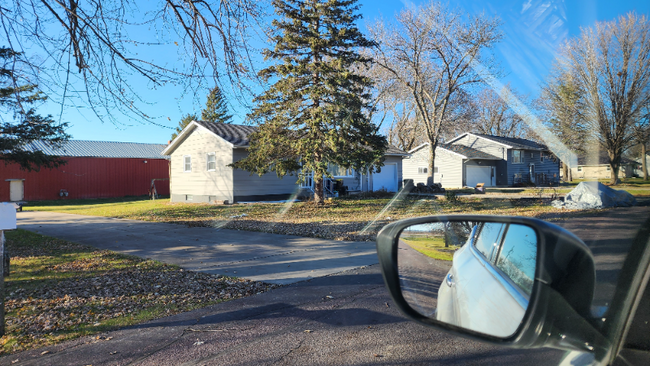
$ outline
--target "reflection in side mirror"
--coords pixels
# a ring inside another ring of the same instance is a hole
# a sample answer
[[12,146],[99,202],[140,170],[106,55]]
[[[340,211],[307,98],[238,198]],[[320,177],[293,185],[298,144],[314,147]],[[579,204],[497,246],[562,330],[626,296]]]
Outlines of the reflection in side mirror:
[[400,234],[397,253],[398,273],[402,294],[409,306],[422,315],[449,324],[492,336],[506,338],[513,335],[524,318],[533,288],[537,258],[538,239],[534,228],[521,224],[479,221],[462,221],[451,219],[444,221],[407,226]]

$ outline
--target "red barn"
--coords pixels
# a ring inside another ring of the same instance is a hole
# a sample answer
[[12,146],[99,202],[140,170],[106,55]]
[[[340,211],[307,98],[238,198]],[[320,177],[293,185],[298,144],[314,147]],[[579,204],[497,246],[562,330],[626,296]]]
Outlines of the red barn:
[[22,201],[95,198],[101,198],[148,195],[153,179],[158,195],[169,195],[169,170],[168,157],[161,154],[166,145],[158,144],[71,140],[60,148],[54,148],[44,142],[36,142],[29,145],[28,149],[62,157],[66,160],[67,164],[56,168],[30,172],[21,170],[17,164],[0,162],[0,201]]

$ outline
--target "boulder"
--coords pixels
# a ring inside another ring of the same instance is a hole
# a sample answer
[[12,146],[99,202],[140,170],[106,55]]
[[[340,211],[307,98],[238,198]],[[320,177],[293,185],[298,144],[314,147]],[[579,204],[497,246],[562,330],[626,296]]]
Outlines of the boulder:
[[581,182],[570,193],[565,196],[564,201],[558,200],[551,202],[551,205],[557,208],[578,209],[588,209],[612,207],[626,207],[636,205],[636,200],[633,195],[625,191],[615,190],[599,182]]

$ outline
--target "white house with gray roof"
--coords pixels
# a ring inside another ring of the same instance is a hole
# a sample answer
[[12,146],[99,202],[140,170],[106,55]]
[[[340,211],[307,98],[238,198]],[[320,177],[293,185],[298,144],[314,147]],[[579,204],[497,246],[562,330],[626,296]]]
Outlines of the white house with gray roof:
[[[241,170],[232,168],[227,165],[247,157],[250,135],[256,128],[252,126],[192,121],[167,147],[162,153],[171,157],[171,202],[206,202],[223,201],[234,202],[275,199],[284,199],[295,193],[303,193],[312,189],[311,180],[307,179],[302,185],[297,184],[298,176],[287,176],[280,178],[273,172],[260,176]],[[349,192],[357,192],[384,189],[388,191],[397,191],[401,186],[402,159],[407,153],[391,146],[386,153],[384,165],[380,171],[371,174],[333,166],[331,170],[334,179],[341,179]]]
[[[510,186],[521,183],[547,184],[550,180],[556,182],[559,178],[559,160],[555,158],[546,146],[530,140],[469,133],[465,133],[444,144],[439,144],[436,150],[434,173],[433,179],[435,183],[441,183],[444,188],[473,187],[482,182],[487,186]],[[421,183],[427,184],[427,180],[430,175],[428,171],[428,164],[431,153],[430,145],[425,143],[409,151],[410,156],[404,159],[403,166],[403,173],[404,179],[413,179],[414,184]]]

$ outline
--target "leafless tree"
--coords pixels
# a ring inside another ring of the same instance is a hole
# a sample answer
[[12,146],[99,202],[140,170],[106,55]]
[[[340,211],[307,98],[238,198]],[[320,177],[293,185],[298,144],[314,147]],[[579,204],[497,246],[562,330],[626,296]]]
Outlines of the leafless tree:
[[[0,24],[8,47],[31,57],[32,62],[24,71],[50,95],[51,100],[58,100],[62,108],[83,105],[92,109],[95,115],[102,119],[114,117],[116,111],[153,121],[141,108],[151,101],[134,90],[134,84],[144,83],[155,89],[173,83],[198,91],[202,86],[238,81],[253,74],[249,40],[252,28],[256,28],[263,16],[259,0],[161,0],[147,3],[134,0],[7,0],[0,5]],[[161,52],[170,52],[178,52],[179,62],[175,62],[168,57],[160,57]]]
[[370,28],[371,35],[380,45],[374,49],[373,57],[377,65],[384,69],[391,80],[408,91],[410,103],[415,106],[423,127],[423,134],[431,145],[430,172],[433,178],[435,155],[435,150],[443,133],[445,125],[452,122],[450,115],[453,109],[451,104],[455,95],[461,91],[481,82],[481,79],[473,69],[471,64],[480,62],[487,70],[494,70],[494,61],[485,54],[501,37],[498,20],[481,15],[475,16],[465,14],[438,3],[431,2],[416,8],[408,8],[400,12],[396,18],[396,24],[377,23]]
[[[526,138],[530,137],[530,131],[521,117],[512,110],[510,101],[502,99],[499,94],[490,88],[484,88],[473,98],[472,105],[474,112],[474,120],[473,129],[480,133],[490,135],[517,138]],[[511,93],[503,95],[515,95],[521,102],[527,98],[511,90]],[[503,87],[511,89],[508,85]]]
[[645,181],[649,180],[648,174],[647,163],[647,146],[650,139],[650,105],[647,105],[644,109],[642,116],[638,121],[633,127],[633,131],[634,141],[640,148],[640,157],[642,165],[643,178]]
[[[586,106],[584,93],[577,85],[573,76],[561,70],[553,70],[548,77],[537,101],[538,106],[550,129],[567,148],[578,154],[584,154],[587,149],[587,142],[590,138],[588,125],[585,114]],[[566,181],[572,181],[570,161],[563,161],[563,176]]]
[[599,22],[591,28],[583,29],[580,37],[570,39],[562,49],[560,59],[560,68],[575,76],[576,83],[585,97],[585,115],[590,128],[595,131],[601,145],[609,156],[611,171],[610,184],[617,184],[622,153],[634,142],[633,128],[643,114],[643,110],[650,102],[650,24],[645,16],[630,13],[625,16],[618,17],[615,21]]

